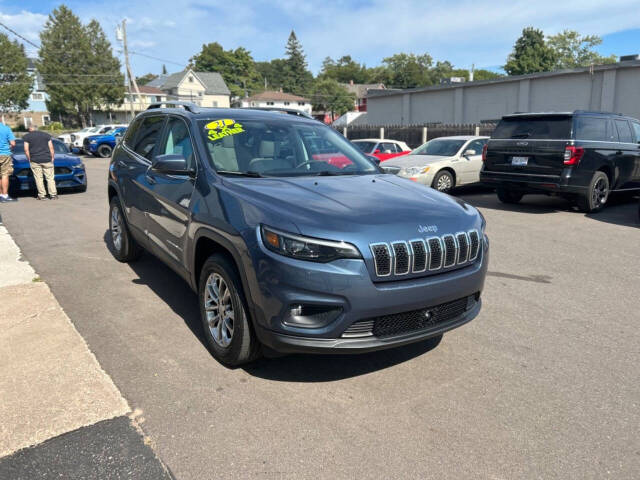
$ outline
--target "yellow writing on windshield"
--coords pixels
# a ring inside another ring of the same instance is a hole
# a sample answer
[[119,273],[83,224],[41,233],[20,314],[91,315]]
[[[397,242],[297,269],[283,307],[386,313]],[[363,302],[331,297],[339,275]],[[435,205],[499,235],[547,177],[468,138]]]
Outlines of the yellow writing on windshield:
[[238,134],[244,132],[243,126],[231,119],[221,119],[210,122],[204,127],[208,131],[207,136],[208,140],[214,141],[227,136]]

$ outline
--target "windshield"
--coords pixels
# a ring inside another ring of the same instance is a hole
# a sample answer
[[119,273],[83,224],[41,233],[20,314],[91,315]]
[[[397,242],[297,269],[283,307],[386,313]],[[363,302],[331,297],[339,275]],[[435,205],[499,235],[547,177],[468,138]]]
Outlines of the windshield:
[[491,138],[498,139],[567,139],[571,138],[571,134],[572,120],[570,116],[552,115],[554,116],[519,117],[503,118],[499,123],[492,134]]
[[410,155],[423,155],[446,156],[454,156],[460,149],[467,140],[439,139],[434,139],[427,142],[409,154]]
[[375,146],[376,146],[377,142],[365,141],[356,141],[352,142],[363,152],[366,153],[372,153]]
[[[69,151],[65,144],[57,140],[53,140],[54,152],[57,154],[69,154]],[[17,139],[14,147],[12,153],[16,155],[25,155],[24,146],[24,141],[20,139]]]
[[114,128],[110,129],[105,132],[104,131],[104,135],[114,135],[120,131],[120,128]]
[[199,122],[199,129],[206,145],[210,162],[219,173],[233,175],[270,176],[348,175],[378,173],[378,168],[355,147],[336,131],[319,123],[304,123],[290,119],[246,120],[238,122],[232,119],[207,119]]

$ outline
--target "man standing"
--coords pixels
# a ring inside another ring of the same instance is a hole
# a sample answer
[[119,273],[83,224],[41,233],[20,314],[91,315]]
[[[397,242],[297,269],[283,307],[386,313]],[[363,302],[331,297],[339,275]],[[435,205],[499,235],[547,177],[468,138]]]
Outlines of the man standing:
[[50,198],[54,200],[58,199],[54,176],[54,149],[52,140],[50,135],[45,132],[37,131],[37,126],[32,124],[29,128],[29,133],[24,136],[24,148],[26,156],[31,166],[38,193],[38,200],[43,200],[47,197],[43,179],[43,173],[46,180]]
[[11,155],[11,150],[15,145],[15,138],[10,128],[0,121],[0,203],[16,201],[13,198],[9,197],[9,177],[13,172],[13,163]]

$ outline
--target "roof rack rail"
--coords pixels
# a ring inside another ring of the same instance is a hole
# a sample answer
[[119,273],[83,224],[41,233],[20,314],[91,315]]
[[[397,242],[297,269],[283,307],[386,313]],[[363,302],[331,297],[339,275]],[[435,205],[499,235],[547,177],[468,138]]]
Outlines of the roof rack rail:
[[199,113],[202,107],[201,107],[191,102],[181,101],[166,100],[166,101],[152,103],[147,109],[148,110],[166,107],[166,108],[175,107],[181,107],[186,110],[192,113]]
[[291,115],[299,116],[305,118],[315,120],[312,116],[307,113],[303,111],[291,108],[273,107],[245,107],[245,109],[257,110],[266,111],[271,111],[283,113]]
[[604,111],[589,110],[585,110],[579,109],[574,111],[574,113],[579,114],[595,114],[610,115],[625,116],[621,113]]

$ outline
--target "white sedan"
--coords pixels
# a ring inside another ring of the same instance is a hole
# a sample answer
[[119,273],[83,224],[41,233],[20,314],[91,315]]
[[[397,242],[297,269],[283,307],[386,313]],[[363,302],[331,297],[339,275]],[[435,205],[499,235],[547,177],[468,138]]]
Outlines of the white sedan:
[[432,139],[416,149],[408,155],[391,159],[385,162],[385,167],[396,167],[400,169],[398,175],[428,186],[443,192],[448,192],[456,186],[480,182],[479,176],[482,165],[482,151],[489,137],[479,136],[452,136]]

